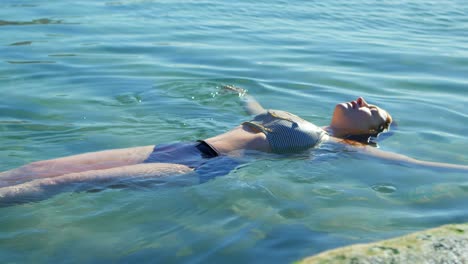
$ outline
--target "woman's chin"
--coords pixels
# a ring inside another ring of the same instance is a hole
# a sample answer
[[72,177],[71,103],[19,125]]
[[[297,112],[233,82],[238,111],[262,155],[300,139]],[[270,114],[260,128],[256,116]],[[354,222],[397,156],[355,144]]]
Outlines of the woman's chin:
[[334,111],[333,116],[343,116],[347,111],[348,107],[349,106],[345,104],[347,103],[341,103],[336,105]]
[[349,103],[343,102],[345,103],[340,103],[335,106],[335,110],[340,110],[344,111],[349,109],[347,108],[351,108],[350,107]]

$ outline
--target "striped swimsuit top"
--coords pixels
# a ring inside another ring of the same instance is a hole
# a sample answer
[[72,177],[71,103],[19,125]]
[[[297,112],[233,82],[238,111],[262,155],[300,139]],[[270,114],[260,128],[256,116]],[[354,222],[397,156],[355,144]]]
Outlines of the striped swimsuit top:
[[247,125],[260,130],[265,134],[273,153],[287,153],[303,151],[318,145],[324,137],[328,134],[321,128],[297,116],[287,112],[278,110],[267,110],[267,111],[256,116],[250,121],[244,122],[243,125]]

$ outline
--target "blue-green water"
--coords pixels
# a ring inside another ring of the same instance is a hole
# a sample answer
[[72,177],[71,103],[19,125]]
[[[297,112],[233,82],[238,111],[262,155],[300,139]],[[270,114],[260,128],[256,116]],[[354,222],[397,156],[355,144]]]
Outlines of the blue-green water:
[[[210,137],[229,129],[248,118],[236,96],[219,94],[222,84],[232,84],[245,87],[266,107],[290,111],[320,125],[328,124],[334,104],[361,96],[391,112],[399,127],[395,134],[381,143],[381,148],[426,160],[468,164],[466,128],[468,116],[468,6],[464,0],[398,1],[279,1],[170,1],[143,0],[113,1],[79,0],[75,1],[1,0],[0,8],[0,172],[33,161],[105,149],[137,146]],[[289,262],[338,246],[387,238],[447,223],[468,221],[468,175],[394,165],[360,158],[351,154],[322,151],[307,157],[266,157],[256,159],[227,175],[203,184],[180,185],[171,183],[145,188],[109,189],[99,192],[62,193],[44,201],[0,208],[0,258],[2,262],[67,263],[135,262],[180,263],[198,263]]]

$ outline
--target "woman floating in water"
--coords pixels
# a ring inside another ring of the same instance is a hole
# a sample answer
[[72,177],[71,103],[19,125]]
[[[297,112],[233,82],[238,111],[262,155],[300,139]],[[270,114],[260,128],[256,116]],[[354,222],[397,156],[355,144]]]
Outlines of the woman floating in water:
[[388,130],[392,120],[390,114],[377,106],[369,104],[361,96],[354,101],[337,104],[329,125],[321,128],[291,113],[277,110],[266,110],[242,89],[232,86],[226,86],[225,88],[242,94],[247,111],[254,116],[251,120],[243,123],[228,132],[196,142],[167,144],[101,151],[42,161],[34,162],[12,170],[0,173],[0,200],[37,194],[54,187],[62,187],[74,184],[91,182],[114,183],[122,180],[160,177],[190,173],[194,171],[200,173],[215,160],[229,162],[231,157],[237,157],[249,150],[274,153],[296,153],[319,147],[322,142],[329,142],[333,144],[341,144],[357,153],[401,164],[466,172],[468,166],[419,160],[399,154],[383,151],[369,144],[369,140]]

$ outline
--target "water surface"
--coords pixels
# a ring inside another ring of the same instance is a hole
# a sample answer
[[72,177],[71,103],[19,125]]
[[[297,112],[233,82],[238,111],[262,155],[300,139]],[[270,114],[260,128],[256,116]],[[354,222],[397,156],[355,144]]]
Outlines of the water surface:
[[[206,138],[230,129],[248,118],[236,96],[219,93],[223,84],[243,86],[266,107],[290,111],[320,125],[328,124],[334,104],[361,96],[389,111],[399,125],[393,136],[381,142],[380,148],[426,160],[468,164],[466,149],[468,46],[468,9],[465,1],[340,1],[182,1],[166,0],[90,1],[3,0],[0,5],[0,172],[34,161],[92,151]],[[193,263],[287,262],[342,245],[379,240],[443,224],[468,221],[468,181],[466,175],[383,163],[324,148],[306,155],[288,157],[266,156],[250,160],[247,165],[204,184],[159,183],[146,187],[107,189],[97,192],[66,192],[42,201],[0,208],[0,255],[3,262],[70,263],[130,262]]]

